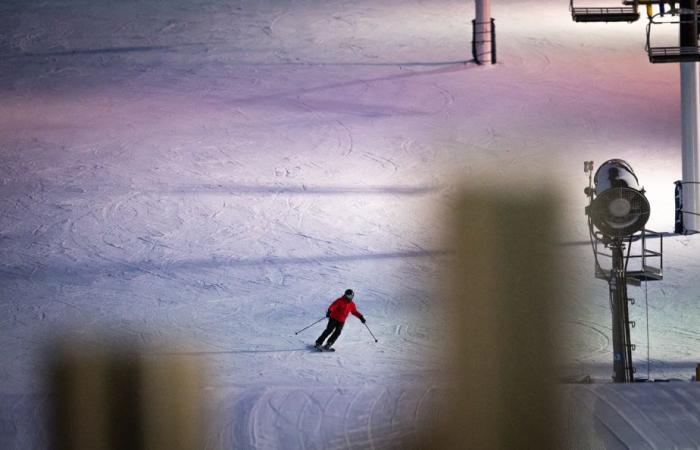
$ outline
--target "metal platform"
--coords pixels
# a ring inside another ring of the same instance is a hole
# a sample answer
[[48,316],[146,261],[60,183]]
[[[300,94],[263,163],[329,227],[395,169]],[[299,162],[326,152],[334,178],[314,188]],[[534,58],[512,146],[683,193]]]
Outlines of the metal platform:
[[575,22],[633,22],[638,20],[641,17],[636,8],[632,7],[572,7],[571,9],[572,17]]
[[627,273],[628,281],[632,284],[640,285],[644,281],[658,281],[663,279],[663,274],[661,269],[656,267],[646,266],[644,270],[634,271],[628,271]]
[[666,63],[689,62],[696,62],[700,61],[700,47],[649,47],[648,52],[650,63]]
[[[646,229],[635,235],[633,239],[634,243],[638,242],[642,245],[635,245],[637,250],[628,254],[629,262],[626,272],[626,280],[628,284],[635,286],[640,286],[642,282],[658,281],[663,279],[663,234]],[[594,244],[594,251],[596,256],[596,260],[601,262],[612,258],[612,254],[598,247],[597,240]],[[596,264],[595,273],[596,278],[606,280],[610,280],[611,276],[611,270]],[[653,242],[657,248],[653,250],[648,247]],[[654,262],[654,266],[649,264]]]
[[[635,286],[640,286],[643,282],[658,281],[663,279],[663,274],[661,269],[648,266],[643,270],[626,271],[626,276],[627,284]],[[596,270],[595,277],[601,279],[608,281],[611,276],[611,271],[609,270],[599,269],[601,270]]]

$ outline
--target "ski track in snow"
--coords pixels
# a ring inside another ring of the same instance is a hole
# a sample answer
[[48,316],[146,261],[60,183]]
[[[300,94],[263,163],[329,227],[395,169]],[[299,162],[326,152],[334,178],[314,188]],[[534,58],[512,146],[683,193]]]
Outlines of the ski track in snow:
[[[273,449],[283,447],[293,449],[326,448],[331,449],[376,448],[399,447],[402,443],[407,444],[417,437],[416,424],[439,415],[439,403],[444,391],[429,386],[424,388],[380,387],[355,386],[344,388],[321,388],[312,390],[295,388],[264,389],[245,400],[245,408],[248,412],[243,423],[235,426],[248,428],[248,441],[240,444],[247,448]],[[222,436],[229,436],[233,430],[228,430]],[[280,428],[286,431],[280,435]]]

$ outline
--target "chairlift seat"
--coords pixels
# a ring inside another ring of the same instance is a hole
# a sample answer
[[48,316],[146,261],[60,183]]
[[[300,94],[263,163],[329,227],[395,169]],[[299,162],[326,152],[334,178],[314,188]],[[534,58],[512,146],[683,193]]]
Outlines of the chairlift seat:
[[643,5],[641,6],[650,5],[659,5],[659,0],[622,0],[622,4],[627,6],[632,5]]
[[572,17],[575,22],[632,22],[636,21],[641,17],[635,7],[571,7]]
[[687,47],[649,47],[648,52],[650,63],[665,63],[688,62],[695,62],[700,61],[700,47],[694,46]]

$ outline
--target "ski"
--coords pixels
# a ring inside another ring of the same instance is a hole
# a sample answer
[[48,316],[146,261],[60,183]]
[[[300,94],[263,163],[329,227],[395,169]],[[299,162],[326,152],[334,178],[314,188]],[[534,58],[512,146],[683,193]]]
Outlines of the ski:
[[329,348],[327,349],[322,347],[318,347],[314,345],[309,344],[309,348],[314,351],[319,352],[335,352],[335,349],[333,348]]

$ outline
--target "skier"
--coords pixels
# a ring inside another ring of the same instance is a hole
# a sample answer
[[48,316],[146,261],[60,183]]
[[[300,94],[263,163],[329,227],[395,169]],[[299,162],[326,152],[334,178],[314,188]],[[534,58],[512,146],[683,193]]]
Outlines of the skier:
[[[329,319],[327,327],[316,341],[314,347],[319,350],[334,351],[331,347],[340,335],[347,316],[351,313],[360,319],[363,324],[367,322],[361,313],[357,311],[356,305],[353,301],[354,293],[352,289],[347,289],[342,297],[335,300],[328,308],[326,315]],[[330,337],[324,346],[323,344],[324,340],[330,335]]]

